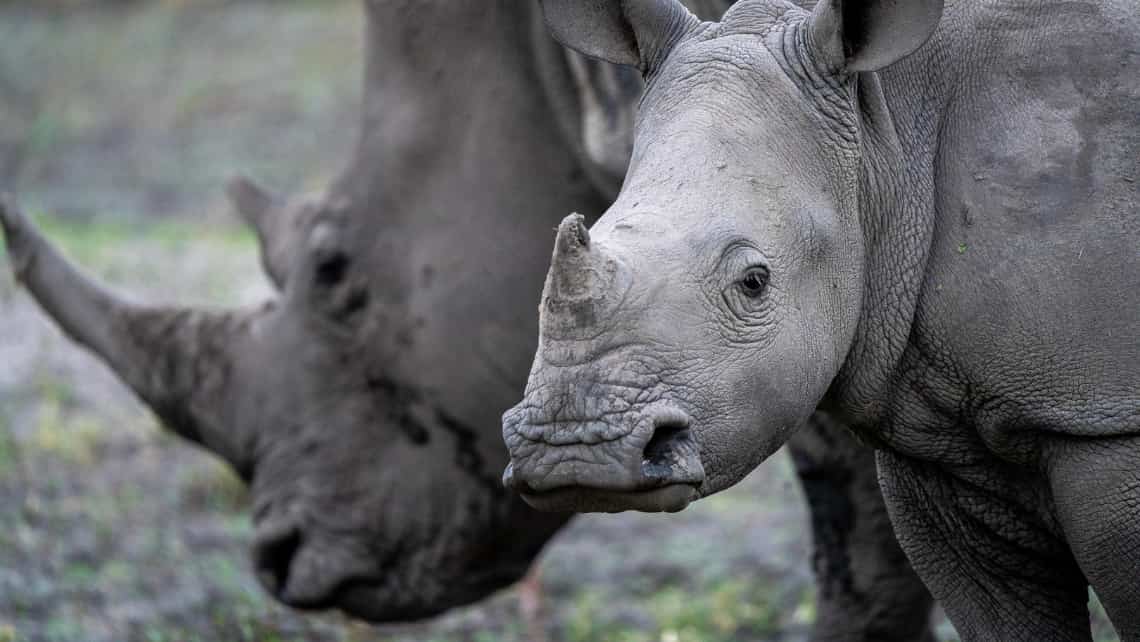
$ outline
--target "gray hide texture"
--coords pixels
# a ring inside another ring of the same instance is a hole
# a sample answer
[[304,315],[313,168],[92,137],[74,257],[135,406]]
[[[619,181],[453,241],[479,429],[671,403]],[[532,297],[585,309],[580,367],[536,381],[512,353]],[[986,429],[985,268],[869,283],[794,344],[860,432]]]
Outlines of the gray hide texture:
[[[499,439],[499,414],[521,391],[533,346],[536,306],[552,228],[567,211],[601,212],[617,192],[632,144],[632,108],[643,90],[638,74],[569,54],[549,38],[535,4],[514,2],[367,2],[367,60],[360,142],[348,167],[323,195],[281,199],[242,177],[229,183],[228,195],[259,236],[264,267],[280,296],[252,310],[200,310],[129,303],[83,275],[51,246],[9,200],[0,207],[0,217],[16,274],[65,332],[106,361],[173,431],[225,458],[252,485],[256,533],[252,562],[268,592],[300,609],[334,607],[373,621],[418,619],[480,598],[516,580],[568,516],[537,513],[500,485],[496,474],[507,461]],[[838,429],[821,429],[820,445],[807,442],[799,458],[820,544],[815,564],[821,580],[818,639],[850,639],[853,631],[872,638],[901,618],[916,635],[924,631],[930,601],[897,548],[877,490],[862,482],[875,474],[868,455]],[[710,18],[724,10],[715,1],[697,8]]]
[[1140,313],[1140,11],[1134,0],[1058,2],[822,1],[810,11],[779,0],[741,0],[717,23],[700,22],[672,0],[542,1],[560,41],[599,58],[630,61],[644,71],[648,89],[637,120],[631,167],[618,199],[590,230],[572,216],[561,224],[542,304],[539,345],[524,400],[504,415],[504,437],[512,455],[504,480],[535,506],[550,510],[680,510],[694,499],[731,486],[788,439],[825,420],[843,422],[878,449],[879,480],[902,547],[966,641],[1089,640],[1087,586],[1094,587],[1124,641],[1140,641]]

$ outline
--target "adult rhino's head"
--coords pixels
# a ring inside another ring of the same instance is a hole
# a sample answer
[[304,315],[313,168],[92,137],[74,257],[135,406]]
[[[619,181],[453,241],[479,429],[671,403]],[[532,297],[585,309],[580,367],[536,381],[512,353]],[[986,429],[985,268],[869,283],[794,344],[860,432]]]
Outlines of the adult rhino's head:
[[488,454],[500,452],[493,413],[481,418],[480,432],[449,414],[426,393],[399,384],[385,368],[385,344],[390,342],[373,271],[352,228],[355,205],[340,198],[276,199],[244,179],[231,184],[230,195],[259,234],[265,267],[279,295],[261,306],[237,310],[212,310],[144,305],[128,301],[91,280],[70,264],[10,201],[0,202],[0,219],[15,275],[68,335],[101,357],[172,430],[227,460],[252,488],[254,528],[253,567],[265,588],[284,603],[301,608],[339,608],[361,618],[377,621],[417,619],[475,600],[516,581],[564,518],[536,513],[500,487],[497,470],[503,464]]
[[512,457],[503,481],[536,507],[557,511],[680,510],[693,500],[732,485],[773,452],[802,424],[822,399],[848,355],[861,312],[867,237],[861,218],[860,177],[870,139],[892,135],[864,126],[865,105],[855,98],[859,72],[881,68],[913,52],[932,34],[941,13],[941,0],[822,1],[810,12],[780,0],[742,0],[718,23],[700,23],[676,0],[543,0],[548,22],[557,39],[580,51],[613,62],[639,66],[649,86],[637,121],[632,162],[619,198],[589,232],[575,216],[561,224],[541,306],[540,344],[523,401],[504,415],[504,436]]

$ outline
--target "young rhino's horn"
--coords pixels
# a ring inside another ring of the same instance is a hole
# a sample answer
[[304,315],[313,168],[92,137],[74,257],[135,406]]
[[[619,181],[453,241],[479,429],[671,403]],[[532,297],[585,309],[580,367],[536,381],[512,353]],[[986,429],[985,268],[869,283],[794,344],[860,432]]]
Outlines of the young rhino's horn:
[[583,215],[573,214],[564,219],[558,229],[546,295],[547,301],[580,299],[589,297],[589,289],[593,282],[591,264],[589,232],[585,225]]
[[601,248],[592,245],[582,214],[572,214],[564,219],[559,227],[550,270],[545,286],[541,313],[543,330],[559,335],[565,335],[575,330],[593,326],[597,320],[613,278],[616,264],[602,253]]

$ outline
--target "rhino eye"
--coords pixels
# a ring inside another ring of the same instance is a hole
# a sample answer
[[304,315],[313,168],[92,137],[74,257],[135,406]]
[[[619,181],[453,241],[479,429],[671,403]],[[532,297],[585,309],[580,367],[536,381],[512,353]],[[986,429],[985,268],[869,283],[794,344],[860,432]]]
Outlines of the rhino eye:
[[749,298],[758,298],[763,294],[768,282],[769,275],[767,269],[761,266],[757,266],[748,269],[738,283],[742,293]]

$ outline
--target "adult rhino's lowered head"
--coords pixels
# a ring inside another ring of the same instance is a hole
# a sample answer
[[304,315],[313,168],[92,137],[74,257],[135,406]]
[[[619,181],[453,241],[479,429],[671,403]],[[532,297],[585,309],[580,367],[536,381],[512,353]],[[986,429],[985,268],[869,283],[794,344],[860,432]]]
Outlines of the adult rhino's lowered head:
[[289,247],[280,296],[260,306],[230,311],[139,304],[125,298],[86,276],[59,253],[8,196],[0,201],[0,222],[15,275],[65,333],[101,358],[171,430],[226,460],[252,488],[255,532],[251,557],[259,580],[272,595],[291,606],[308,609],[335,607],[372,621],[419,619],[482,597],[518,579],[564,518],[541,518],[497,488],[493,470],[483,463],[479,435],[415,388],[396,382],[368,356],[370,331],[365,329],[369,293],[333,208],[312,202],[306,209],[316,216]]
[[585,54],[640,67],[648,84],[636,125],[632,162],[619,198],[586,235],[572,219],[562,226],[541,309],[540,341],[523,402],[504,415],[504,436],[512,458],[505,481],[538,508],[679,510],[694,498],[729,487],[777,449],[819,407],[877,446],[879,479],[900,543],[965,640],[1088,640],[1087,587],[1093,586],[1124,640],[1140,640],[1140,320],[1140,15],[1133,0],[1090,2],[821,0],[809,11],[780,0],[741,0],[717,23],[701,23],[674,0],[542,0],[554,36]]

